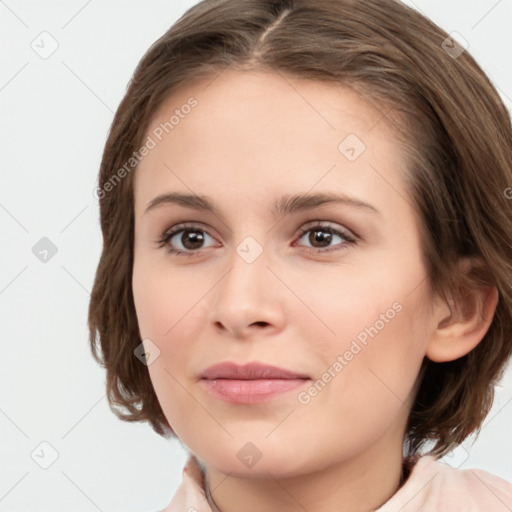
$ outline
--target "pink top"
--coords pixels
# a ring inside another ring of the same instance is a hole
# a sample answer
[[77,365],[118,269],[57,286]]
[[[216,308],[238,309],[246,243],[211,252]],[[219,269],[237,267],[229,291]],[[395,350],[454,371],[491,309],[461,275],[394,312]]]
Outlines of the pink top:
[[[404,484],[392,497],[374,512],[512,512],[512,484],[486,471],[475,469],[457,470],[439,461],[432,456],[422,456],[417,460]],[[183,480],[169,504],[163,512],[214,512],[206,496],[203,472],[196,458],[191,453],[182,471]]]

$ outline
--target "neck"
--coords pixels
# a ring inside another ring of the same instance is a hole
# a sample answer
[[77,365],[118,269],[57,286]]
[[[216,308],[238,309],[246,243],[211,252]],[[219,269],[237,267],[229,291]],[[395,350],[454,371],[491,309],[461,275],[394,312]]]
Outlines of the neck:
[[384,439],[352,458],[314,472],[306,472],[292,477],[280,478],[276,473],[268,472],[269,477],[264,479],[235,477],[219,472],[210,467],[206,467],[206,487],[208,499],[213,512],[234,512],[240,510],[240,504],[244,504],[244,512],[259,512],[263,510],[279,510],[283,512],[295,512],[307,510],[311,512],[370,512],[376,510],[392,497],[403,483],[402,443],[389,444],[389,439]]

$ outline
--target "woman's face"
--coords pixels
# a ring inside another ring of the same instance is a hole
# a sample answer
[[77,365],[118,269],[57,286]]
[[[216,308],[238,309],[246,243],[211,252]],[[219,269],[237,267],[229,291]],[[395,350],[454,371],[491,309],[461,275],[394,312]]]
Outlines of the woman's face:
[[[169,424],[183,443],[209,466],[221,472],[243,475],[298,475],[355,457],[374,460],[377,453],[401,451],[414,386],[432,329],[430,294],[421,255],[418,222],[403,183],[404,161],[385,116],[344,87],[262,73],[243,73],[226,70],[216,78],[190,84],[172,94],[154,117],[144,140],[148,149],[135,174],[135,256],[133,272],[133,293],[140,333],[149,356],[149,375]],[[301,379],[238,380],[202,379],[203,370],[222,361],[243,365],[251,361],[280,367],[301,375]],[[148,210],[149,203],[162,194],[183,194],[189,199],[163,201]],[[177,231],[163,245],[157,242],[173,229]],[[335,195],[352,200],[324,200]],[[204,208],[206,202],[215,206],[215,212]]]

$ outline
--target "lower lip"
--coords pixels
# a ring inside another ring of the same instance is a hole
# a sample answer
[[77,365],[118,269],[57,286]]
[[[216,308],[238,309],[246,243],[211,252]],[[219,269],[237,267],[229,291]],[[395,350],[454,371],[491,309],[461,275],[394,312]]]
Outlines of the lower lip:
[[268,401],[284,393],[292,390],[302,385],[311,379],[262,379],[246,380],[224,379],[219,379],[214,380],[204,379],[202,381],[208,392],[226,401],[236,403],[256,403]]

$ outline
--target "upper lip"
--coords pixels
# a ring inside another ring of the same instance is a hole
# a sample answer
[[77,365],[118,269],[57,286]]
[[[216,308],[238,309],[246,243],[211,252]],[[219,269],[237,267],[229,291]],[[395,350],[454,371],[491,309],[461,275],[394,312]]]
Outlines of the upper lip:
[[259,362],[251,362],[244,365],[239,365],[232,362],[222,362],[209,367],[201,373],[200,377],[204,379],[215,379],[219,378],[247,380],[260,379],[306,379],[310,377],[307,375],[275,366]]

